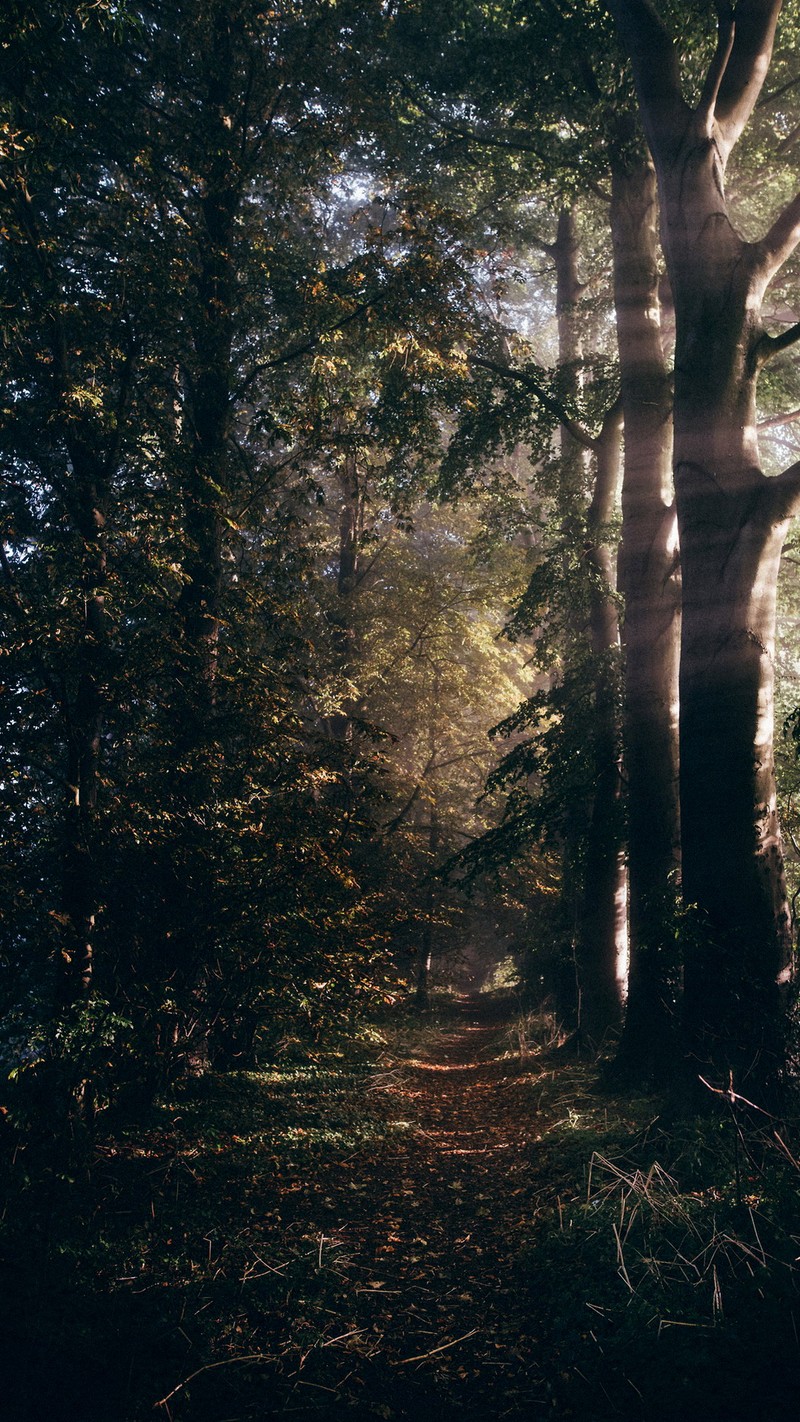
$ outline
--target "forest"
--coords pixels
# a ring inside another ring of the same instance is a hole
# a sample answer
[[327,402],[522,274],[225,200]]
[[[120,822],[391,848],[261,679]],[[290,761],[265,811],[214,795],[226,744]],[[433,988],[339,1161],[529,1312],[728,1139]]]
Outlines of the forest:
[[800,578],[800,4],[795,0],[19,0],[0,14],[0,1273],[0,1422],[265,1422],[276,1419],[730,1422],[795,1419],[800,1381],[800,1023],[795,966],[800,894]]

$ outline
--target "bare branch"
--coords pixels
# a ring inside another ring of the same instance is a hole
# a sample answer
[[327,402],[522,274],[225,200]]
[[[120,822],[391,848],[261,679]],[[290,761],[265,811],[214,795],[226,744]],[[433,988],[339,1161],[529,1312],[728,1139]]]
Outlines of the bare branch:
[[800,322],[788,328],[777,336],[771,336],[764,332],[757,344],[755,353],[758,366],[762,366],[772,357],[790,348],[800,340]]
[[592,193],[604,203],[608,204],[612,201],[612,196],[610,188],[592,179],[586,179],[585,184],[588,191]]
[[780,476],[766,481],[773,500],[773,512],[778,521],[791,517],[800,512],[800,461],[787,468]]
[[793,422],[800,418],[800,408],[784,414],[782,414],[766,417],[758,422],[758,429],[769,429],[779,427]]
[[749,119],[765,81],[771,58],[774,36],[782,0],[738,0],[734,13],[735,33],[731,53],[720,84],[715,113],[716,122],[728,154],[733,147]]
[[792,253],[800,240],[800,190],[778,216],[765,236],[754,247],[754,267],[763,290]]
[[622,398],[620,394],[604,415],[600,433],[596,441],[597,465],[593,495],[587,514],[587,526],[594,536],[611,521],[618,490],[621,468],[621,437],[623,421]]
[[719,95],[733,48],[736,31],[732,6],[727,3],[718,5],[718,34],[716,50],[708,71],[697,110],[697,114],[710,134]]
[[774,91],[760,96],[757,105],[758,108],[767,107],[775,103],[787,93],[800,84],[800,76],[796,76],[780,86]]
[[553,416],[582,447],[592,450],[597,449],[597,440],[577,421],[572,418],[562,404],[551,396],[528,372],[475,356],[470,356],[468,361],[471,365],[486,369],[507,380],[519,382],[534,395],[541,406]]

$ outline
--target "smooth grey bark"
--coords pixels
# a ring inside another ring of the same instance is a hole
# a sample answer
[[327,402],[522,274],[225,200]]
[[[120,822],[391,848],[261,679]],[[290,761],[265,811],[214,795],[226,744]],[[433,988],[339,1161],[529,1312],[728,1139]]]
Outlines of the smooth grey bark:
[[649,0],[612,0],[611,6],[631,56],[643,122],[658,176],[664,248],[676,312],[674,463],[682,564],[683,610],[680,680],[680,781],[684,904],[693,911],[697,930],[687,939],[684,992],[685,1045],[688,1059],[768,1083],[780,1073],[784,1049],[784,992],[790,961],[789,920],[776,807],[772,743],[776,578],[789,517],[798,507],[800,465],[767,479],[760,468],[756,426],[756,387],[759,368],[776,348],[785,348],[798,332],[771,339],[763,327],[762,302],[767,286],[800,239],[800,196],[786,207],[760,242],[746,243],[732,225],[723,189],[727,160],[755,105],[769,65],[781,0],[741,0],[731,11],[720,11],[718,43],[698,104],[692,109],[681,94],[677,49]]
[[607,536],[620,492],[622,409],[618,401],[607,413],[595,445],[595,479],[592,499],[587,514],[584,559],[590,575],[589,602],[589,636],[595,665],[594,688],[594,785],[583,875],[581,917],[577,959],[580,994],[579,1027],[582,1037],[598,1046],[608,1032],[620,1026],[626,985],[628,946],[627,911],[627,875],[622,843],[622,751],[618,688],[620,637],[618,609],[614,594],[616,575],[614,551]]
[[[618,492],[620,412],[615,408],[607,415],[600,437],[586,439],[572,422],[560,423],[559,496],[565,539],[576,539],[585,520],[584,565],[589,573],[589,624],[586,630],[595,664],[594,691],[595,713],[594,782],[588,803],[569,803],[565,808],[562,902],[566,934],[574,946],[578,1001],[573,1006],[565,994],[566,1016],[574,1014],[580,1037],[595,1046],[621,1023],[623,990],[618,966],[627,946],[625,866],[619,847],[620,750],[613,662],[620,649],[614,559],[605,537]],[[554,242],[546,246],[556,270],[556,312],[559,342],[559,366],[567,374],[569,392],[574,398],[580,395],[580,362],[583,355],[579,303],[584,289],[578,267],[580,246],[574,207],[561,208]],[[595,458],[593,497],[588,512],[585,505],[589,454]]]
[[[597,1016],[591,1004],[588,983],[585,1004],[577,961],[586,958],[585,945],[580,941],[583,922],[583,889],[580,865],[581,846],[587,833],[592,810],[583,797],[568,796],[564,809],[561,888],[561,922],[564,945],[575,960],[575,968],[558,979],[556,986],[556,1007],[559,1017],[580,1027],[583,1016],[593,1020],[597,1031]],[[577,308],[582,290],[578,269],[579,244],[574,208],[565,206],[559,212],[555,242],[542,245],[553,260],[556,274],[556,313],[559,367],[564,376],[567,400],[576,401],[580,393],[579,365],[583,352]],[[567,542],[578,538],[585,497],[587,449],[562,422],[559,429],[558,493],[562,535]]]
[[[649,1080],[661,1080],[675,1054],[677,974],[675,931],[676,870],[679,859],[678,747],[678,675],[680,616],[680,590],[677,562],[677,522],[672,483],[672,384],[664,353],[658,253],[658,213],[655,171],[647,157],[613,161],[610,218],[613,254],[614,295],[625,439],[619,584],[624,598],[623,639],[625,658],[624,740],[627,787],[630,921],[630,964],[626,1021],[616,1065]],[[635,153],[633,127],[621,119],[620,150]]]

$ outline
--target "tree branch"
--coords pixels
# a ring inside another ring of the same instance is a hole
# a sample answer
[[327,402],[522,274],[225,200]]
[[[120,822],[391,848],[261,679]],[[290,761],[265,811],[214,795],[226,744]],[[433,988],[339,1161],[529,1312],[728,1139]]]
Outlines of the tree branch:
[[800,84],[800,76],[795,76],[779,87],[774,91],[767,94],[762,94],[757,101],[757,108],[767,107],[776,102],[788,92]]
[[289,348],[277,356],[258,363],[248,374],[241,385],[239,393],[242,394],[258,376],[268,370],[288,364],[317,349],[326,337],[345,328],[350,324],[375,308],[385,293],[379,291],[373,299],[361,303],[339,320],[326,327],[313,336]]
[[521,132],[512,130],[510,136],[501,134],[493,130],[484,131],[469,124],[448,121],[434,105],[427,102],[414,86],[405,82],[402,86],[404,92],[419,109],[425,115],[436,123],[443,134],[485,146],[531,153],[544,163],[548,162],[548,154],[535,142],[527,131]]
[[584,179],[587,190],[595,195],[602,202],[607,204],[611,202],[612,196],[610,188],[592,179]]
[[776,157],[784,157],[791,149],[800,135],[800,124],[797,124],[779,144],[775,151]]
[[531,245],[553,259],[556,251],[555,244],[544,240],[532,234],[528,240]]
[[399,812],[388,822],[384,825],[379,827],[374,838],[382,840],[397,829],[410,812],[417,800],[421,792],[422,784],[428,774],[431,764],[430,760],[422,774],[421,780],[417,783],[409,797]]
[[755,244],[754,257],[754,265],[757,278],[762,284],[763,291],[792,253],[800,240],[800,190],[784,208],[763,238]]
[[14,574],[6,552],[4,537],[0,542],[0,568],[2,568],[3,581],[7,590],[9,601],[15,612],[20,616],[25,615],[26,611],[17,589]]
[[587,528],[596,538],[599,532],[611,522],[618,489],[621,467],[621,439],[623,420],[622,398],[619,394],[604,416],[600,433],[596,441],[597,467],[593,496],[587,512]]
[[783,414],[766,417],[758,422],[758,429],[769,429],[779,427],[793,422],[800,418],[800,408],[793,411]]
[[768,479],[767,483],[771,488],[773,500],[773,511],[779,521],[793,516],[800,512],[800,461],[787,468],[781,475],[773,479]]
[[800,321],[776,336],[771,336],[764,332],[756,346],[756,359],[759,367],[763,366],[769,359],[783,351],[788,349],[800,340]]
[[548,394],[538,382],[527,372],[476,356],[469,356],[469,364],[488,370],[508,380],[520,383],[533,394],[544,409],[553,416],[581,446],[594,451],[597,447],[597,439],[593,436],[577,421],[572,418],[561,403]]
[[511,136],[504,136],[467,125],[459,125],[439,120],[439,125],[443,134],[486,147],[504,149],[508,151],[531,153],[543,163],[547,161],[547,154],[526,134],[515,134]]
[[736,32],[733,10],[730,3],[718,4],[718,34],[716,51],[708,70],[697,110],[697,113],[710,137],[718,99],[733,48]]
[[670,141],[676,127],[685,123],[691,112],[681,93],[679,66],[674,44],[666,27],[649,0],[609,0],[609,5],[621,37],[631,59],[644,128],[652,152],[663,151]]
[[771,57],[775,31],[783,0],[738,0],[734,13],[735,34],[729,59],[721,80],[715,111],[716,122],[728,154],[733,147],[745,126],[754,108],[765,81]]

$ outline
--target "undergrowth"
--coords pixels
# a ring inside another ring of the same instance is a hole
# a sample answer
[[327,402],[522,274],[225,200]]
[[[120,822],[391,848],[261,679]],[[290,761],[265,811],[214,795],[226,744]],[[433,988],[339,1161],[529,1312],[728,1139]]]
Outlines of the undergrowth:
[[426,1014],[384,1014],[351,1043],[309,1055],[289,1052],[261,1071],[209,1076],[175,1089],[142,1118],[97,1137],[91,1156],[68,1167],[16,1142],[9,1153],[2,1202],[0,1331],[2,1422],[260,1422],[281,1417],[481,1422],[549,1417],[595,1422],[624,1418],[673,1422],[795,1419],[800,1370],[799,1329],[800,1182],[795,1129],[746,1117],[721,1099],[718,1114],[665,1127],[659,1101],[601,1090],[595,1065],[562,1057],[551,1019],[513,1016],[510,1002],[483,1005],[475,1022],[447,1003]]
[[731,1111],[684,1121],[667,1131],[655,1120],[633,1138],[612,1140],[590,1154],[584,1191],[544,1212],[520,1259],[520,1281],[550,1369],[549,1391],[558,1415],[607,1419],[627,1417],[678,1422],[752,1422],[752,1418],[794,1419],[800,1378],[800,1168],[776,1123],[766,1126],[739,1118]]

